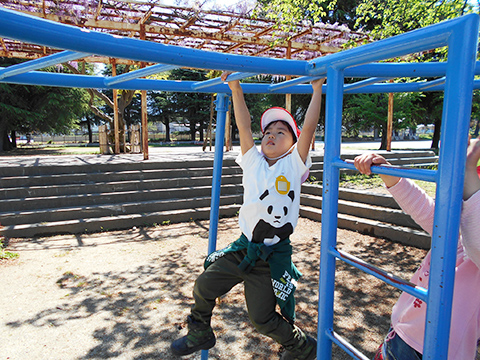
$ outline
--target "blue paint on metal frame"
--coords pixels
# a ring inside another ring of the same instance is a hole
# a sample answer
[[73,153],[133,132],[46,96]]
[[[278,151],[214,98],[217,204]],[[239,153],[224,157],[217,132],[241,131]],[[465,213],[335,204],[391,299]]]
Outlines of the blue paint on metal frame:
[[356,90],[367,86],[371,84],[380,83],[387,80],[392,79],[390,78],[377,77],[373,77],[365,80],[356,82],[352,84],[348,84],[344,85],[344,89],[345,93],[350,93],[354,90]]
[[[229,99],[227,94],[218,94],[216,102],[217,119],[216,132],[216,137],[214,161],[214,166],[212,184],[211,206],[210,217],[209,234],[208,255],[216,250],[216,245],[218,226],[220,200],[221,186],[221,180],[223,161],[223,141],[225,134],[226,113],[227,113],[229,105]],[[204,360],[208,359],[208,350],[201,350],[201,359]]]
[[[111,89],[138,90],[184,92],[197,92],[197,90],[193,90],[192,86],[199,82],[189,81],[157,80],[147,79],[136,79],[123,82],[119,86],[114,85],[108,86],[105,83],[105,78],[100,76],[91,76],[31,71],[30,72],[13,76],[0,80],[0,82],[15,84],[48,86],[67,87]],[[412,83],[374,84],[356,88],[351,90],[344,86],[344,89],[348,89],[348,94],[367,93],[383,93],[390,92],[394,93],[413,92],[419,92],[426,82],[419,83]],[[244,83],[242,86],[244,93],[251,93],[262,94],[270,92],[271,84]],[[311,85],[296,85],[291,87],[276,90],[275,93],[280,94],[308,94],[312,92]],[[203,89],[202,92],[209,93],[231,93],[227,84],[219,84]],[[444,87],[443,82],[424,90],[426,91],[443,91]],[[480,80],[474,81],[474,89],[480,89]],[[324,92],[328,93],[328,88],[324,85]]]
[[[326,74],[328,79],[324,89],[326,96],[325,151],[324,160],[321,250],[318,314],[318,359],[330,359],[332,352],[332,343],[336,343],[350,355],[358,359],[367,359],[334,330],[333,318],[335,275],[335,262],[340,259],[427,302],[427,318],[423,359],[447,360],[447,356],[457,242],[461,207],[464,171],[451,171],[451,164],[464,164],[472,100],[472,90],[480,88],[480,81],[474,81],[474,75],[480,75],[480,65],[476,62],[479,22],[479,17],[472,14],[363,46],[309,61],[259,58],[202,51],[114,36],[60,24],[0,8],[0,36],[66,50],[61,54],[0,70],[0,82],[37,85],[89,88],[114,88],[121,81],[121,89],[191,92],[219,93],[217,100],[217,143],[215,154],[210,222],[209,253],[215,250],[218,223],[223,145],[220,140],[224,138],[229,89],[219,78],[204,82],[137,79],[149,72],[180,66],[207,69],[235,71],[238,78],[260,74],[299,76],[299,78],[273,85],[242,83],[244,93],[274,93],[307,94],[312,92],[311,86],[304,83]],[[340,158],[343,95],[358,93],[417,92],[420,91],[445,91],[438,171],[381,166],[371,167],[374,173],[405,177],[436,182],[437,188],[431,259],[430,281],[428,290],[414,286],[341,251],[336,248],[338,209],[339,172],[341,168],[354,168],[353,164]],[[76,56],[82,54],[92,54],[155,63],[159,65],[114,78],[50,73],[34,71],[56,60],[66,61],[64,56]],[[433,63],[388,64],[375,62],[447,45],[449,52],[448,63]],[[412,83],[378,83],[394,77],[440,77],[435,81]],[[365,79],[352,84],[344,85],[345,76]],[[202,359],[208,358],[208,352],[202,352]]]
[[172,70],[178,68],[178,66],[159,64],[151,66],[145,68],[123,74],[113,77],[103,79],[106,87],[110,87],[113,85],[142,77],[160,73]]
[[409,294],[426,302],[427,301],[428,293],[426,289],[418,286],[404,279],[399,278],[354,256],[337,249],[330,249],[330,254],[359,269],[403,291],[409,293]]
[[428,81],[421,85],[419,88],[420,91],[423,91],[438,85],[443,85],[445,82],[445,77],[442,77],[442,78],[431,81]]
[[429,296],[427,308],[425,338],[430,340],[424,344],[424,354],[423,359],[447,359],[447,355],[450,328],[456,258],[457,241],[459,230],[464,180],[464,171],[452,171],[451,164],[465,164],[469,125],[472,104],[473,76],[475,65],[479,26],[479,16],[465,18],[464,26],[454,26],[448,40],[448,63],[446,75],[442,121],[441,144],[439,156],[438,176],[436,196],[436,204],[432,238],[431,261],[429,285]]
[[[435,182],[437,178],[437,171],[428,169],[411,168],[389,165],[382,165],[380,166],[372,166],[371,168],[374,173],[379,174],[391,175],[413,179],[427,181],[431,182]],[[332,164],[337,167],[347,169],[356,170],[352,160],[343,160],[338,158],[332,160]]]
[[[195,83],[192,86],[192,90],[196,90],[197,91],[201,89],[202,89],[216,85],[222,84],[223,82],[224,81],[220,78],[222,77],[218,77],[213,79]],[[237,80],[241,80],[250,77],[257,75],[259,74],[257,73],[233,73],[228,76],[228,82]]]
[[320,268],[318,315],[318,332],[317,359],[332,359],[332,342],[328,335],[333,332],[334,288],[335,284],[335,268],[336,258],[330,255],[330,251],[336,247],[338,212],[339,168],[332,164],[335,159],[340,158],[342,126],[342,109],[344,76],[343,71],[333,68],[328,68],[327,77],[326,117],[325,130],[325,138],[322,207],[322,220]]
[[258,73],[269,73],[280,74],[287,69],[297,75],[305,75],[306,61],[265,58],[256,58],[252,62],[252,57],[212,52],[186,48],[130,38],[124,38],[108,34],[83,29],[23,14],[2,8],[0,12],[0,32],[2,36],[10,38],[60,49],[87,52],[114,58],[122,58],[140,61],[214,70],[220,69],[225,70]]
[[221,180],[223,161],[223,142],[225,131],[226,114],[228,110],[229,102],[228,95],[224,94],[218,94],[216,102],[217,119],[216,130],[215,155],[214,156],[214,169],[212,183],[211,208],[210,219],[208,255],[216,250],[217,228],[217,222],[219,215],[220,194],[221,188]]
[[61,63],[80,59],[89,55],[89,54],[82,53],[69,51],[63,51],[63,52],[51,55],[19,64],[13,65],[0,71],[0,80],[8,77],[25,73],[34,70],[40,69],[51,66]]
[[[330,331],[326,334],[331,340],[342,348],[347,354],[356,359],[361,360],[371,360],[368,358],[355,348],[345,339],[334,331]],[[318,356],[317,359],[319,359]]]
[[[274,84],[270,85],[270,91],[272,92],[276,92],[283,89],[299,84],[304,84],[314,80],[320,78],[320,76],[315,77],[309,76],[303,76],[305,77],[300,77],[295,79],[289,80],[276,84]],[[324,75],[326,74],[321,74]]]
[[446,46],[451,32],[459,24],[463,25],[467,17],[475,16],[477,15],[466,15],[466,16],[437,24],[397,36],[382,40],[345,51],[333,54],[320,58],[315,59],[309,62],[309,75],[311,76],[324,73],[330,67],[345,69],[347,67],[396,57],[415,52],[419,52],[444,46]]

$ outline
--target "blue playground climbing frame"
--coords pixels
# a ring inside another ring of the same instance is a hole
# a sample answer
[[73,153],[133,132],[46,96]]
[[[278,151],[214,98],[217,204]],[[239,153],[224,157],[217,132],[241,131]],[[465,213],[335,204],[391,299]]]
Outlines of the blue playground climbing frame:
[[[308,82],[319,77],[328,77],[324,90],[326,100],[325,144],[318,314],[318,359],[331,359],[333,342],[355,359],[368,359],[333,329],[335,266],[336,260],[342,260],[428,303],[423,359],[447,360],[448,345],[457,243],[461,207],[464,171],[451,171],[451,164],[465,164],[473,90],[480,88],[480,83],[473,78],[480,70],[476,64],[479,23],[479,15],[471,14],[377,42],[308,61],[264,58],[209,52],[120,37],[61,24],[0,8],[0,36],[63,50],[57,54],[0,69],[0,81],[8,83],[85,88],[151,90],[217,93],[217,135],[220,140],[224,137],[229,88],[219,78],[202,82],[139,79],[145,76],[180,67],[235,71],[229,79],[241,79],[259,74],[288,75],[296,78],[277,84],[241,84],[245,93],[262,93],[295,94],[312,93]],[[337,237],[339,169],[354,169],[353,165],[340,159],[343,95],[349,93],[419,92],[417,91],[444,91],[440,154],[437,170],[396,168],[374,166],[372,172],[435,182],[437,186],[431,261],[430,282],[427,290],[397,278],[336,248]],[[106,77],[50,73],[35,71],[48,66],[84,57],[91,54],[153,63],[157,65],[115,77]],[[216,243],[223,149],[216,145],[212,189],[209,253],[215,249]],[[448,61],[440,63],[380,63],[378,62],[440,47],[448,47]],[[406,83],[383,83],[388,79],[401,77],[432,78],[436,80]],[[344,85],[344,77],[363,79],[353,84]],[[208,358],[208,351],[202,351],[202,359]]]

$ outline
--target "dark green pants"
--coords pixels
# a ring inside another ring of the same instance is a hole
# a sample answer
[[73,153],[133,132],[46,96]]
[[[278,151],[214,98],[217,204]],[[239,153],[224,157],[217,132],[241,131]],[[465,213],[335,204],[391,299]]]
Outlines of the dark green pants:
[[282,345],[286,346],[295,344],[293,325],[284,319],[276,310],[276,299],[273,291],[269,264],[262,260],[258,260],[254,268],[247,274],[241,271],[238,266],[246,254],[246,250],[227,254],[210,265],[196,280],[193,292],[195,302],[191,312],[192,316],[195,320],[209,324],[210,322],[216,298],[225,294],[234,286],[243,281],[245,296],[249,317],[258,332],[270,337]]

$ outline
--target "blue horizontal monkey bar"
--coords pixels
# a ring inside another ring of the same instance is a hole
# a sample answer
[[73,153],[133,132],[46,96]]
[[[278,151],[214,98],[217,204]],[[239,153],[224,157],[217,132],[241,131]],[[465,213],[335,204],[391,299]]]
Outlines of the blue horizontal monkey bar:
[[104,82],[107,87],[111,87],[113,85],[134,79],[155,74],[172,70],[178,68],[178,66],[159,64],[152,66],[123,74],[116,76],[104,79]]
[[367,273],[380,279],[381,280],[426,302],[428,298],[427,290],[421,287],[415,285],[410,282],[395,276],[354,256],[343,251],[336,249],[331,249],[330,253],[337,258],[342,260],[347,263]]
[[253,62],[251,57],[238,55],[218,53],[186,48],[130,38],[126,38],[83,29],[54,22],[2,8],[0,12],[0,32],[2,36],[27,42],[62,49],[96,54],[116,58],[122,58],[140,61],[214,70],[219,69],[244,72],[281,74],[287,69],[294,75],[305,75],[306,61],[263,58],[256,58]]
[[[435,182],[437,178],[437,171],[435,170],[414,168],[409,168],[400,166],[390,165],[384,165],[380,166],[372,166],[372,171],[378,174],[394,175],[395,176],[427,181],[431,182]],[[332,164],[337,167],[347,169],[356,170],[352,160],[343,160],[339,158],[335,159],[332,159]]]
[[[197,91],[201,89],[202,89],[216,85],[222,84],[223,80],[219,77],[213,79],[192,84],[192,90],[196,90]],[[228,76],[228,81],[240,80],[257,75],[259,75],[256,73],[233,73]]]
[[71,61],[80,59],[89,55],[89,54],[82,53],[69,51],[63,51],[63,52],[51,55],[19,64],[13,65],[6,68],[0,70],[0,80],[8,77],[25,73],[30,71],[39,69],[59,64],[59,63]]
[[[13,75],[0,80],[0,82],[16,84],[48,86],[88,88],[109,89],[139,90],[191,92],[198,92],[191,87],[199,82],[193,81],[184,81],[141,79],[135,79],[121,82],[121,85],[117,84],[107,85],[103,76],[91,76],[56,73],[50,73],[35,71],[30,72],[17,75]],[[413,92],[417,92],[424,87],[425,82],[414,82],[410,83],[394,83],[374,84],[363,86],[355,86],[351,88],[344,84],[344,91],[349,94],[366,93],[383,93],[390,92],[394,93]],[[244,93],[256,93],[258,94],[270,92],[271,85],[258,83],[245,83],[241,85]],[[285,87],[274,92],[278,94],[307,94],[312,92],[311,85],[296,85],[291,87]],[[220,85],[209,86],[203,89],[202,92],[211,93],[229,93],[229,87],[225,84],[218,84]],[[444,82],[427,88],[423,91],[443,91],[444,87]],[[480,89],[480,79],[474,82],[474,89]],[[325,93],[328,92],[328,88],[324,85]]]
[[[326,96],[326,119],[322,214],[321,266],[319,288],[318,359],[330,359],[332,343],[336,343],[354,358],[367,359],[333,329],[335,262],[340,259],[426,301],[428,305],[423,358],[446,360],[447,356],[454,276],[456,240],[458,235],[464,172],[450,170],[450,164],[464,164],[473,89],[480,89],[480,82],[474,81],[474,74],[480,74],[480,67],[475,64],[479,21],[477,15],[469,15],[391,38],[310,61],[259,58],[202,51],[114,36],[60,24],[0,8],[0,35],[6,37],[78,53],[91,54],[178,66],[239,72],[240,77],[255,74],[289,75],[302,77],[276,85],[264,84],[241,84],[245,93],[311,93],[311,86],[304,84],[316,77],[327,75]],[[354,166],[340,159],[342,104],[344,93],[410,92],[411,91],[445,91],[443,110],[441,147],[437,171],[388,167],[372,167],[373,172],[416,178],[436,182],[437,186],[429,290],[416,287],[408,282],[391,276],[336,248],[336,233],[338,217],[338,189],[340,168],[350,168]],[[200,90],[220,94],[217,105],[219,130],[223,126],[229,88],[218,80],[200,83],[196,82],[137,79],[139,72],[120,78],[122,89],[192,92]],[[11,67],[4,69],[9,76],[0,81],[11,83],[92,88],[115,88],[117,79],[107,79],[96,76],[83,76],[20,70]],[[374,62],[447,45],[449,51],[448,62],[415,64],[378,64]],[[216,236],[221,165],[221,150],[215,158],[215,171],[212,194],[211,230],[212,238]],[[391,77],[442,77],[426,83],[377,83]],[[366,78],[352,85],[344,85],[344,77]],[[208,251],[214,250],[213,238]],[[33,65],[30,70],[40,68]]]
[[371,84],[380,83],[387,80],[392,79],[390,78],[385,78],[379,77],[381,78],[376,77],[372,77],[365,80],[356,82],[352,84],[348,84],[344,85],[344,89],[346,93],[351,92],[354,90],[361,89],[359,88],[365,87]]

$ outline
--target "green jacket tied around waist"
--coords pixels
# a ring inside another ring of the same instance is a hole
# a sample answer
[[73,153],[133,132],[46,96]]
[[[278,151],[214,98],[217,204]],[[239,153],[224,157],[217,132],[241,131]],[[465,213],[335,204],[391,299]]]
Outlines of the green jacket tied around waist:
[[296,288],[297,281],[302,275],[295,266],[291,260],[292,248],[289,238],[271,246],[267,246],[262,243],[250,243],[243,233],[240,238],[225,248],[211,253],[206,258],[204,264],[205,269],[218,259],[228,253],[247,249],[247,254],[243,260],[238,266],[244,272],[248,273],[254,267],[257,260],[261,259],[269,263],[273,289],[282,314],[292,324],[295,320],[295,303],[294,292]]

